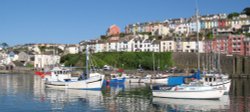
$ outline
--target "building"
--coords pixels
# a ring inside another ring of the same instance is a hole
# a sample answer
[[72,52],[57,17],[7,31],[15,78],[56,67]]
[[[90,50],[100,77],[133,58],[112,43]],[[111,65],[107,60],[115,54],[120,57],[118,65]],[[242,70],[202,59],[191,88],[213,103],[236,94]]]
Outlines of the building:
[[250,24],[246,25],[242,25],[242,28],[241,28],[244,34],[245,33],[250,33]]
[[80,52],[80,48],[79,44],[69,44],[71,45],[67,45],[65,48],[64,53],[67,54],[76,54]]
[[115,36],[120,34],[120,28],[119,27],[115,25],[111,25],[108,29],[107,31],[107,35],[110,36]]
[[161,41],[157,40],[154,39],[151,44],[151,51],[154,52],[160,52],[160,42]]
[[160,41],[160,52],[175,52],[176,50],[176,41],[175,43],[174,39],[170,38],[168,39],[167,39]]
[[24,64],[31,61],[32,55],[29,54],[25,52],[20,52],[18,55],[18,60],[16,61],[22,62]]
[[117,51],[121,51],[130,52],[131,50],[131,41],[132,41],[134,36],[130,35],[125,37],[124,37],[119,40],[118,43],[117,47]]
[[18,53],[20,52],[14,51],[10,51],[7,55],[7,57],[5,57],[4,62],[4,64],[8,64],[14,61],[18,60]]
[[250,56],[250,37],[244,39],[245,53],[244,55],[246,56]]
[[37,68],[43,68],[55,65],[60,63],[60,56],[56,55],[35,55],[34,58],[34,67]]
[[223,54],[232,55],[234,54],[243,56],[245,53],[244,40],[245,36],[243,35],[226,34],[222,34],[217,36],[216,37],[213,41],[213,51],[217,53],[219,53],[219,52]]
[[102,52],[106,52],[107,51],[107,47],[105,42],[100,40],[97,40],[96,44],[95,45],[95,52],[94,50],[95,53]]
[[189,26],[188,26],[185,24],[179,24],[179,26],[178,24],[174,30],[174,33],[179,35],[179,36],[183,35],[187,36],[189,34],[189,30],[190,30]]
[[203,53],[204,51],[204,50],[203,46],[204,48],[203,41],[199,41],[199,52],[197,46],[197,41],[184,41],[182,42],[183,46],[182,44],[183,48],[182,51],[185,52],[191,52],[196,53],[194,52],[198,53],[196,52]]
[[212,53],[213,51],[213,41],[211,40],[206,40],[202,42],[204,43],[203,46],[203,51],[206,53]]

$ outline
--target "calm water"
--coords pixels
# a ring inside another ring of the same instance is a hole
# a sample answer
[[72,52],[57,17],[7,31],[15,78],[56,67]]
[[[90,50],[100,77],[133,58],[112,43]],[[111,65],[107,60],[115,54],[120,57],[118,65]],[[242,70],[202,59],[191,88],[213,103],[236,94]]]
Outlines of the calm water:
[[185,100],[177,99],[157,98],[153,98],[149,87],[143,84],[121,85],[106,87],[101,91],[70,90],[61,90],[44,88],[40,78],[34,75],[8,75],[0,75],[0,112],[38,112],[51,111],[55,112],[62,111],[74,112],[81,111],[91,111],[98,112],[109,111],[113,112],[120,111],[137,111],[146,111],[150,112],[155,111],[178,112],[189,111],[218,111],[241,112],[246,112],[250,111],[250,80],[242,79],[241,80],[237,79],[233,80],[231,91],[229,95],[224,95],[219,101],[201,100]]

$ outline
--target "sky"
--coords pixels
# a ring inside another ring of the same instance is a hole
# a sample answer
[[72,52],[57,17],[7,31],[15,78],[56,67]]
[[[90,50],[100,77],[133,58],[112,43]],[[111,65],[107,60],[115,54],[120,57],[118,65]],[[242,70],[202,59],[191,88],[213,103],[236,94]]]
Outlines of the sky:
[[[190,17],[195,14],[196,4],[196,0],[0,0],[0,43],[5,42],[11,46],[16,45],[30,43],[54,43],[73,44],[78,43],[83,40],[97,39],[101,35],[105,34],[109,26],[116,24],[123,32],[126,25],[139,22],[158,21],[163,21],[171,18]],[[201,15],[223,13],[240,12],[245,8],[250,6],[250,0],[197,0],[199,9]]]

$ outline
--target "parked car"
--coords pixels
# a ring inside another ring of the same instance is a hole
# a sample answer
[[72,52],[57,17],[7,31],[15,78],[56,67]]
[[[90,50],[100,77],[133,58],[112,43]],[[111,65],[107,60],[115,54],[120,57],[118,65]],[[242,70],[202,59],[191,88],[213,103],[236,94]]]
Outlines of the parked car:
[[107,65],[104,65],[103,70],[105,71],[112,70],[112,67]]

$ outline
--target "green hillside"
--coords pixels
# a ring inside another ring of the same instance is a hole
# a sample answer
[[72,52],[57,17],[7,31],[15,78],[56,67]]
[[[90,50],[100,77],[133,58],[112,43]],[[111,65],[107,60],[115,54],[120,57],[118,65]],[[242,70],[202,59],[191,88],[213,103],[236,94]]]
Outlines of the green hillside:
[[[102,53],[97,53],[93,54],[90,56],[91,60],[90,64],[91,63],[99,68],[101,68],[105,65],[109,65],[117,68],[132,69],[137,69],[140,65],[143,69],[148,70],[152,70],[153,68],[153,53],[151,52],[104,52]],[[172,53],[170,52],[163,52],[159,53],[154,53],[155,61],[155,68],[157,68],[159,66],[161,70],[166,69],[166,67],[169,67],[173,65],[172,57]],[[85,65],[85,54],[70,54],[63,56],[61,59],[61,63],[65,64],[65,66],[74,66],[83,67],[81,66]]]

